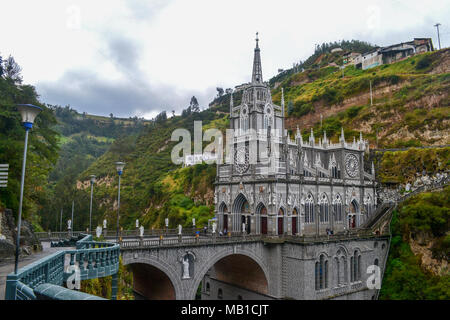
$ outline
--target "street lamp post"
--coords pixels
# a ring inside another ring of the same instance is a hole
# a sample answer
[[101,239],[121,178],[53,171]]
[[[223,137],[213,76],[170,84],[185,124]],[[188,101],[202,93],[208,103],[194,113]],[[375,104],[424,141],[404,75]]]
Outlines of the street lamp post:
[[95,175],[91,175],[90,178],[91,189],[90,202],[90,211],[89,228],[89,234],[91,233],[92,229],[92,209],[93,193],[93,189],[96,177]]
[[117,225],[116,238],[116,242],[118,242],[119,238],[119,220],[120,202],[120,187],[121,177],[125,163],[123,162],[116,162],[116,167],[118,174],[119,177],[118,182],[118,200],[117,219]]
[[21,115],[23,125],[26,131],[25,134],[25,141],[23,159],[22,169],[20,190],[19,211],[17,229],[16,249],[15,254],[15,267],[14,271],[16,275],[17,274],[19,254],[20,244],[21,220],[22,210],[23,197],[24,183],[27,153],[28,135],[29,130],[32,128],[34,121],[36,117],[42,110],[40,107],[29,104],[21,104],[17,106],[17,107]]

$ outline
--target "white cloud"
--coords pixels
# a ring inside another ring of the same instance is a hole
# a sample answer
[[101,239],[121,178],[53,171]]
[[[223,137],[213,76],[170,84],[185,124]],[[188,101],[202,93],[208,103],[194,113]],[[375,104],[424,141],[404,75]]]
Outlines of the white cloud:
[[[179,111],[187,105],[191,96],[196,94],[201,104],[206,106],[215,93],[213,89],[217,86],[230,87],[250,80],[255,32],[259,32],[264,77],[267,81],[280,68],[290,68],[293,62],[306,59],[313,51],[314,44],[345,39],[359,39],[382,45],[409,40],[414,37],[432,37],[437,47],[435,23],[442,22],[441,45],[447,47],[450,43],[448,28],[445,24],[450,13],[450,5],[445,1],[373,1],[369,3],[353,0],[345,1],[255,1],[176,0],[130,1],[121,0],[103,1],[44,0],[36,1],[15,0],[2,5],[0,54],[12,54],[22,67],[25,82],[34,84],[45,102],[71,105],[82,111],[109,114],[108,107],[111,103],[110,95],[129,107],[123,109],[123,116],[153,115],[165,107]],[[117,96],[117,92],[124,93],[123,99]],[[100,92],[91,92],[96,87]]]

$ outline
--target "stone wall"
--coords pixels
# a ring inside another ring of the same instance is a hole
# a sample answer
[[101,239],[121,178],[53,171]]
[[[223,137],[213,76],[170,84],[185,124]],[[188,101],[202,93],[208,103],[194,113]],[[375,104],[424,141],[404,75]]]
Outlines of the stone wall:
[[[15,254],[15,244],[17,235],[15,221],[12,210],[8,209],[0,209],[0,260],[13,258]],[[38,251],[42,249],[40,242],[34,233],[32,225],[27,220],[22,220],[20,246],[21,244],[21,254],[29,255],[34,251]]]

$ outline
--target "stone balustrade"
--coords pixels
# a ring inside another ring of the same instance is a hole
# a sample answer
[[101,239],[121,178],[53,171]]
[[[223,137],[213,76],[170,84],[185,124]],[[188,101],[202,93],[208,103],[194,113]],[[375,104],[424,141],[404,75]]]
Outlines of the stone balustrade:
[[[63,284],[75,271],[69,271],[68,267],[76,265],[79,269],[80,280],[84,280],[112,275],[116,282],[119,265],[120,245],[113,243],[92,241],[92,235],[87,235],[76,243],[76,249],[59,251],[24,267],[18,270],[17,274],[12,273],[7,276],[5,298],[8,300],[30,300],[37,299],[34,289],[44,284],[50,284],[61,287]],[[70,259],[66,267],[66,257]],[[65,298],[70,299],[70,295]],[[112,296],[115,297],[115,291]]]

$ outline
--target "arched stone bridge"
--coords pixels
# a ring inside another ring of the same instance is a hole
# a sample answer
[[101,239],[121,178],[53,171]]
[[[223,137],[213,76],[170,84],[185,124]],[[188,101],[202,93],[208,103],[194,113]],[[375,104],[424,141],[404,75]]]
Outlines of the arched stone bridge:
[[130,266],[133,272],[135,293],[147,299],[195,299],[200,284],[202,284],[201,295],[203,299],[340,299],[370,299],[376,297],[377,290],[367,288],[366,279],[370,276],[365,272],[369,265],[378,264],[383,270],[389,246],[389,236],[384,236],[369,234],[351,234],[312,238],[298,237],[264,237],[260,235],[248,237],[233,237],[170,239],[161,240],[157,239],[129,241],[122,242],[121,247],[123,264]]

